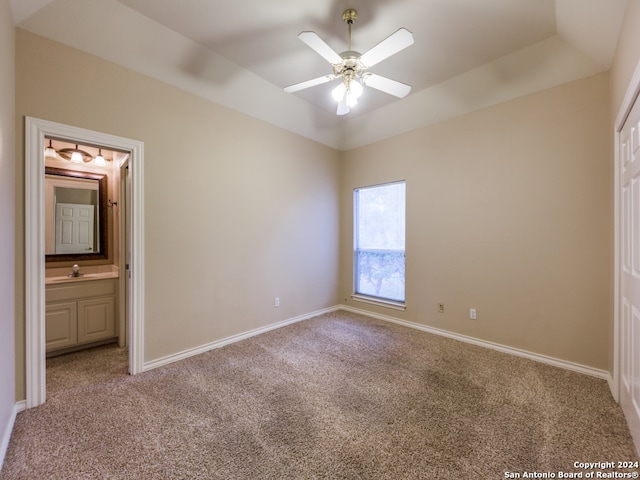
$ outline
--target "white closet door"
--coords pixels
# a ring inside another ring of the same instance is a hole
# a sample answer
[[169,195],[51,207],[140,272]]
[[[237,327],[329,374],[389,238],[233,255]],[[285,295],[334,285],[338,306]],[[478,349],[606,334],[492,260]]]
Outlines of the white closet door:
[[637,98],[621,132],[620,139],[620,214],[621,239],[620,252],[621,289],[620,362],[621,374],[620,401],[637,448],[640,448],[640,102]]

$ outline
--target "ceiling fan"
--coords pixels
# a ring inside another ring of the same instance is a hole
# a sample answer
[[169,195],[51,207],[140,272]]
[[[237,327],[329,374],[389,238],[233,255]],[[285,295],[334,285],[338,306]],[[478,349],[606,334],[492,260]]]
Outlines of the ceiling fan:
[[335,79],[341,79],[340,83],[332,92],[333,97],[338,103],[336,115],[343,115],[349,113],[351,108],[355,106],[363,91],[363,85],[368,86],[397,97],[402,98],[409,94],[411,86],[367,71],[373,66],[414,43],[413,35],[408,29],[401,28],[363,54],[351,50],[351,28],[357,17],[357,11],[353,9],[346,9],[341,17],[348,25],[348,50],[338,54],[313,31],[302,31],[297,37],[333,65],[333,73],[310,80],[292,85],[284,88],[285,92],[291,93],[329,82]]

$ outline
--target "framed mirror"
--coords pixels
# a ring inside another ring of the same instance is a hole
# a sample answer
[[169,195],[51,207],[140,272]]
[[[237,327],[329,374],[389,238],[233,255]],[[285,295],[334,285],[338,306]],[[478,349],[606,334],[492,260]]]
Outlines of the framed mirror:
[[107,175],[49,167],[45,167],[45,262],[60,262],[108,259],[108,254],[107,183]]

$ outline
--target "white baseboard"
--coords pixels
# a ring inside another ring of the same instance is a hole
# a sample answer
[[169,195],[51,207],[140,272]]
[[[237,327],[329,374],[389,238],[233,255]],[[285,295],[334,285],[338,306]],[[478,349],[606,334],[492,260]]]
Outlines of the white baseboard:
[[490,349],[540,362],[580,373],[600,378],[607,381],[611,390],[613,391],[613,379],[610,373],[606,371],[564,360],[492,342],[483,340],[437,328],[427,326],[385,315],[378,314],[368,311],[344,305],[340,305],[340,309],[360,314],[381,320],[390,322],[437,335],[446,337]]
[[452,332],[445,330],[416,323],[344,305],[339,305],[292,318],[273,324],[229,337],[145,363],[142,371],[146,371],[181,360],[279,328],[337,310],[344,310],[401,325],[406,327],[449,338],[482,347],[521,357],[606,380],[613,393],[614,383],[611,374],[607,371],[544,355]]
[[0,440],[0,471],[2,467],[8,447],[13,429],[17,415],[20,412],[26,410],[26,401],[22,401],[18,402],[14,405],[11,416],[8,423],[5,427],[3,434]]
[[339,310],[339,306],[331,307],[288,319],[272,324],[232,336],[197,347],[183,351],[144,363],[143,371],[147,371],[206,352],[215,349],[276,329],[334,311]]
[[[420,324],[344,305],[339,305],[288,319],[243,333],[151,361],[144,364],[142,371],[146,371],[181,360],[279,328],[338,310],[344,310],[411,328],[425,332],[450,338],[456,340],[551,365],[606,380],[613,394],[615,384],[610,373],[606,371],[508,346]],[[2,467],[17,414],[26,409],[26,400],[15,403],[9,423],[5,427],[0,443],[0,471]]]
[[616,403],[620,403],[618,389],[615,381],[611,373],[609,372],[605,372],[607,373],[607,377],[606,379],[608,383],[611,393]]

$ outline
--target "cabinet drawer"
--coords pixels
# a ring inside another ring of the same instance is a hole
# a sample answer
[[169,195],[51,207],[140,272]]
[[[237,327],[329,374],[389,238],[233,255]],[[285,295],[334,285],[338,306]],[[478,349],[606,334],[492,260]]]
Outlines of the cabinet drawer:
[[117,292],[117,279],[105,279],[103,280],[93,280],[81,281],[58,285],[51,285],[46,287],[46,302],[58,302],[68,300],[76,300],[84,298],[106,296],[115,296]]

